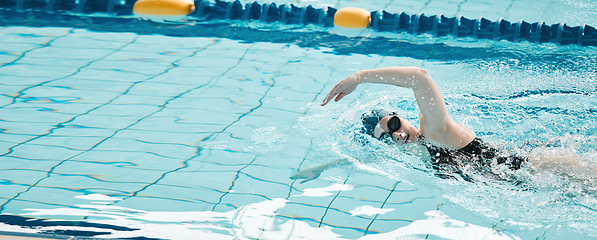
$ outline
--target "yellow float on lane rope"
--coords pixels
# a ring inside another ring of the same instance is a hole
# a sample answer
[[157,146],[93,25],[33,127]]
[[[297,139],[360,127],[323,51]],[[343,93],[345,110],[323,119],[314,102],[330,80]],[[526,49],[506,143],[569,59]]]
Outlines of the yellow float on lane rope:
[[194,11],[195,7],[194,5],[194,1],[190,0],[138,0],[133,7],[133,12],[136,14],[150,15],[167,16],[186,15]]
[[370,21],[371,17],[370,16],[370,12],[364,9],[353,7],[343,8],[338,10],[335,14],[334,19],[334,25],[349,28],[365,28],[369,26]]

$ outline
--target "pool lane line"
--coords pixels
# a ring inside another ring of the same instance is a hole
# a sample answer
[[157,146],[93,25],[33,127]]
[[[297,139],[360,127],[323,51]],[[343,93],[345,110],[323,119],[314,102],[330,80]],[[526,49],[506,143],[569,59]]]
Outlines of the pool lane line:
[[[521,20],[512,22],[502,19],[498,19],[494,21],[481,17],[474,19],[470,19],[463,16],[427,15],[423,13],[409,14],[404,12],[392,13],[384,10],[370,11],[370,20],[369,28],[377,32],[409,33],[414,35],[429,34],[436,37],[440,37],[449,35],[458,38],[484,39],[497,41],[504,40],[514,42],[525,41],[538,44],[545,43],[553,43],[561,45],[597,46],[597,31],[594,27],[584,24],[577,26],[569,26],[564,23],[546,24],[542,21],[531,23]],[[293,5],[270,3],[260,4],[256,2],[243,4],[238,0],[229,2],[218,0],[194,0],[196,10],[187,16],[200,19],[221,20],[256,21],[267,23],[279,23],[297,25],[305,25],[309,24],[327,27],[334,27],[334,17],[338,9],[330,7],[326,9],[315,8],[310,5],[303,7]],[[54,4],[55,0],[16,0],[14,4],[4,4],[7,8],[20,13],[33,11],[42,13],[55,15],[64,13],[77,14],[105,13],[114,16],[133,16],[132,10],[136,1],[118,1],[90,0],[68,0],[58,5]]]

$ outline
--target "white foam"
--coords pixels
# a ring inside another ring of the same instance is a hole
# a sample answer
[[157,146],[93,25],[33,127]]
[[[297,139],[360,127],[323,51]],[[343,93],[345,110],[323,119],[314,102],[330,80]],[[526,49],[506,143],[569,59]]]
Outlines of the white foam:
[[[61,208],[55,209],[28,209],[28,215],[43,216],[85,216],[91,219],[102,219],[100,220],[88,220],[89,222],[122,226],[138,230],[131,231],[119,231],[115,230],[78,227],[77,230],[85,230],[112,231],[112,233],[96,237],[124,238],[131,237],[140,237],[189,240],[202,239],[306,239],[345,240],[342,236],[334,232],[332,227],[327,226],[317,227],[300,220],[292,219],[285,221],[275,218],[277,212],[286,207],[288,200],[278,198],[246,205],[234,210],[223,213],[208,211],[170,212],[150,212],[131,209],[127,212],[117,211],[123,209],[112,209],[101,206],[85,205],[86,209]],[[440,211],[428,211],[428,219],[416,220],[408,225],[386,233],[368,235],[360,238],[360,240],[377,239],[424,239],[427,235],[442,239],[474,240],[479,239],[486,239],[505,240],[516,239],[489,228],[451,219]],[[382,213],[392,211],[392,209],[381,209],[370,206],[363,206],[350,212],[362,214]],[[329,187],[321,188],[326,190],[353,189],[350,185],[335,184]],[[59,225],[36,229],[42,231],[65,229]],[[23,231],[20,229],[11,229],[15,231]]]
[[304,189],[302,194],[299,196],[320,197],[330,196],[335,194],[331,192],[342,191],[349,191],[355,188],[351,185],[345,184],[338,184],[336,183],[332,185],[327,187],[319,188],[314,188]]
[[107,201],[116,201],[121,199],[117,198],[116,198],[100,194],[90,194],[88,195],[83,195],[75,196],[75,198],[88,200]]
[[350,213],[353,215],[366,215],[370,216],[378,214],[384,214],[388,212],[394,211],[396,209],[384,209],[378,208],[368,205],[363,205],[365,206],[361,206],[349,212]]

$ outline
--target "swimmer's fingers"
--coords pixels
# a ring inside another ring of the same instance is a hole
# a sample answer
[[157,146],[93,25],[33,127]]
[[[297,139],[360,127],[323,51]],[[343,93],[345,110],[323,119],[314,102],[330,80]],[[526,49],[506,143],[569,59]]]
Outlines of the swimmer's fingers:
[[335,101],[337,102],[338,101],[343,98],[343,97],[347,95],[348,94],[343,93],[339,93],[341,94],[338,94],[334,100]]
[[[335,85],[335,86],[327,95],[324,99],[322,103],[322,106],[324,106],[332,99],[333,99],[338,95],[342,93],[343,85],[344,80]],[[346,95],[345,93],[344,95]]]
[[334,100],[337,101],[344,96],[340,97],[341,95],[345,95],[347,94],[337,93],[334,88],[326,97],[323,101],[321,105],[324,106],[332,99],[336,99]]
[[321,105],[324,106],[336,95],[333,95],[333,91],[335,90],[332,90],[324,99]]
[[336,102],[343,98],[347,95],[353,92],[356,88],[358,84],[348,83],[350,84],[344,84],[340,92],[336,94],[333,94],[336,96],[335,99]]
[[335,99],[335,101],[339,101],[341,99],[345,96],[353,92],[356,88],[360,82],[359,81],[357,77],[353,75],[351,75],[338,83],[328,94],[324,99],[321,106],[325,106],[331,99]]

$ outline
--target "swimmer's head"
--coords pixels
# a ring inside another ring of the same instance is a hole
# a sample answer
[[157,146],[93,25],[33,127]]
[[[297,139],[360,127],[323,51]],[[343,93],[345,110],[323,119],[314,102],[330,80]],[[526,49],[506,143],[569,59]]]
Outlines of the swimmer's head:
[[376,109],[369,112],[367,112],[362,115],[363,131],[366,134],[371,136],[375,138],[374,133],[377,125],[381,119],[387,116],[396,115],[396,113],[394,112],[388,111],[386,110]]
[[398,144],[408,143],[417,141],[420,135],[420,131],[416,128],[407,120],[400,116],[395,112],[384,110],[380,110],[376,109],[362,115],[363,131],[364,133],[374,138],[386,143],[391,144],[392,142]]

